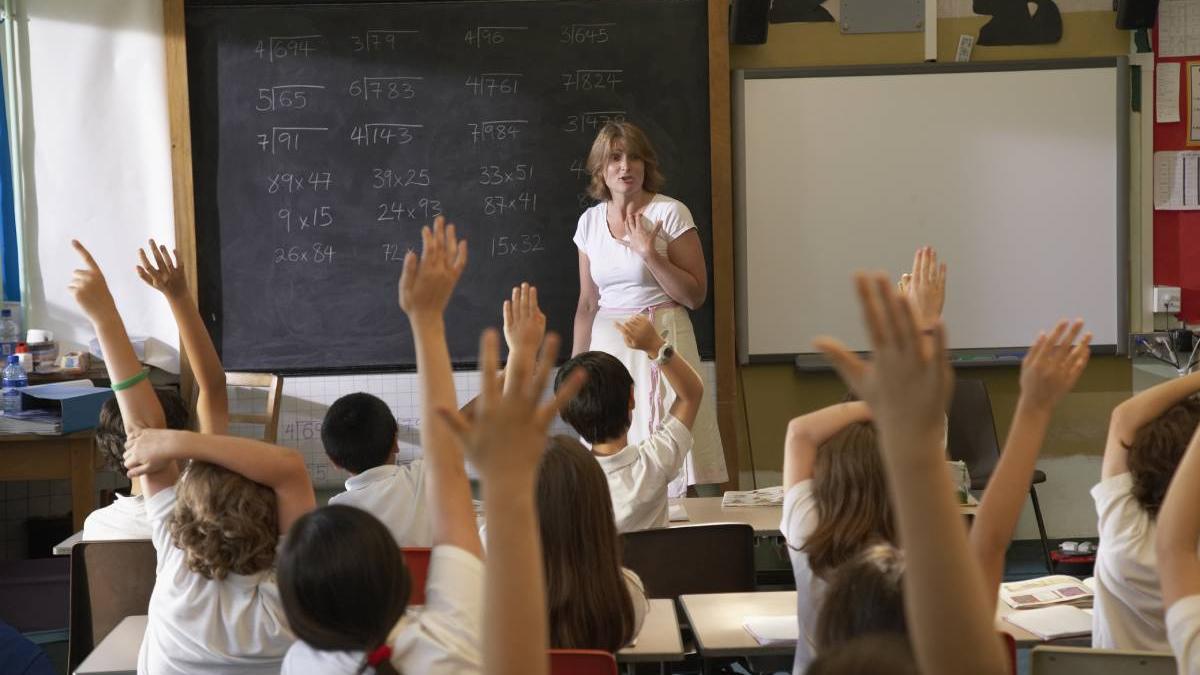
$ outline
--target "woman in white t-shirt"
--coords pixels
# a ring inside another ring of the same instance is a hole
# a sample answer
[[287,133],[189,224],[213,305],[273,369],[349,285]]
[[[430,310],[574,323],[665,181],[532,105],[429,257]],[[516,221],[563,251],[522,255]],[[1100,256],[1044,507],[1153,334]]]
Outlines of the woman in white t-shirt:
[[[668,411],[675,395],[652,362],[642,352],[628,348],[614,324],[644,312],[689,363],[700,363],[694,332],[687,310],[700,308],[707,296],[707,268],[698,232],[689,209],[683,203],[659,193],[665,181],[654,150],[643,132],[630,122],[608,123],[600,130],[587,157],[590,196],[600,202],[581,214],[574,237],[579,253],[580,293],[574,324],[573,355],[586,351],[604,351],[620,359],[633,376],[635,402],[628,439],[633,445],[650,436]],[[728,479],[716,420],[714,399],[708,389],[692,431],[695,442],[682,473],[671,486],[670,497],[682,496],[688,485],[720,483]]]

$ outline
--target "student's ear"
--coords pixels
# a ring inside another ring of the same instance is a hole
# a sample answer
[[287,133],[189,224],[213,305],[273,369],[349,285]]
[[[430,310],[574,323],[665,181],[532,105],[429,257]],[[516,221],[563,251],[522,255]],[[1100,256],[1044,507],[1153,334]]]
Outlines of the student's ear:
[[631,386],[630,390],[628,406],[630,413],[634,410],[636,406],[636,402],[634,392],[634,388]]

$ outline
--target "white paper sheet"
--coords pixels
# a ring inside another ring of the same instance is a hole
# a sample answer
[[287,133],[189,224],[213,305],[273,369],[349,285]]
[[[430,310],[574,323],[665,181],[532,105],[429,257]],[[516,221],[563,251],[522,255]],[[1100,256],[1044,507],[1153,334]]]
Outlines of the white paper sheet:
[[1200,151],[1161,151],[1154,153],[1154,209],[1159,210],[1200,210]]
[[1157,123],[1168,123],[1181,121],[1180,110],[1180,82],[1181,64],[1177,62],[1161,62],[1156,65],[1155,76],[1155,111]]
[[1190,56],[1200,54],[1200,0],[1162,0],[1159,5],[1159,47],[1158,56],[1163,57],[1173,57]]

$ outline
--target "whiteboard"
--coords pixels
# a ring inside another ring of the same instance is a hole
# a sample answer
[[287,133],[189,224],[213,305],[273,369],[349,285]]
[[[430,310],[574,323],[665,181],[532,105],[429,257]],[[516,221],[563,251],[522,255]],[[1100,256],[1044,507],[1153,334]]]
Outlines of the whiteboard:
[[1125,58],[1018,64],[930,64],[881,68],[736,71],[734,81],[736,266],[739,355],[742,363],[778,361],[813,353],[812,338],[832,334],[859,351],[868,348],[851,276],[855,270],[885,270],[895,277],[910,268],[915,248],[932,244],[949,266],[945,319],[950,347],[957,350],[1019,350],[1062,317],[1082,317],[1099,352],[1121,351],[1128,323],[1128,84]]

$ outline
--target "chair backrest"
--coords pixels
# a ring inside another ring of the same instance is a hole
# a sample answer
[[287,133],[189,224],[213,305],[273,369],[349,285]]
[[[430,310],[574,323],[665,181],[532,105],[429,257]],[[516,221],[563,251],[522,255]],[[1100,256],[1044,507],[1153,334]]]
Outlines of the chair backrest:
[[431,549],[418,547],[405,547],[401,550],[411,581],[409,605],[423,605],[425,601],[425,589],[430,561]]
[[265,390],[266,398],[263,413],[232,412],[234,406],[231,405],[230,423],[262,425],[263,429],[263,440],[272,444],[277,440],[280,408],[282,400],[283,377],[277,375],[266,373],[226,372],[226,382],[228,387],[248,388]]
[[1164,653],[1039,645],[1034,647],[1031,654],[1031,675],[1064,675],[1082,673],[1090,675],[1176,675],[1176,660],[1172,654]]
[[77,543],[71,550],[69,622],[68,671],[73,672],[99,642],[126,616],[146,614],[156,578],[156,553],[151,540],[132,540],[128,541],[102,541]]
[[954,396],[948,416],[948,454],[950,460],[961,460],[966,464],[974,491],[985,487],[998,461],[1000,452],[990,400],[985,383],[981,380],[960,379],[955,382]]
[[642,581],[649,598],[675,598],[683,594],[750,592],[756,590],[754,563],[754,530],[749,524],[722,523],[636,531],[622,534],[624,566],[636,572]]
[[617,663],[612,653],[598,650],[568,649],[549,649],[551,675],[617,675]]

